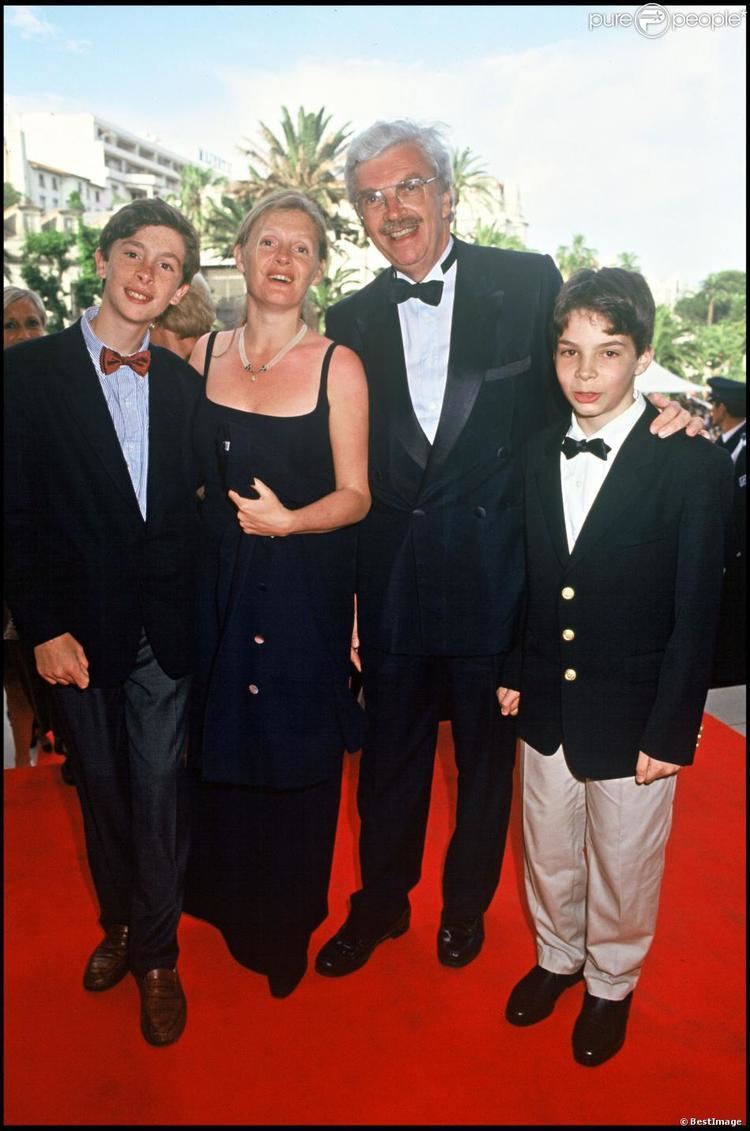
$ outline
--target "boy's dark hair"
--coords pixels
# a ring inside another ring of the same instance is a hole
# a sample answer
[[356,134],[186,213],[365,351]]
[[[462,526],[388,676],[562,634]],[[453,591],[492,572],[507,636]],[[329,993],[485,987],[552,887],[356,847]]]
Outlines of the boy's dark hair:
[[101,231],[98,246],[104,258],[108,260],[110,251],[115,241],[130,238],[140,229],[147,226],[164,226],[172,229],[182,236],[185,244],[185,254],[181,283],[188,283],[200,269],[200,248],[199,237],[193,225],[176,209],[159,198],[145,198],[136,200],[124,206],[115,213]]
[[563,334],[571,314],[579,310],[595,312],[608,321],[610,333],[629,335],[632,339],[639,357],[652,342],[654,330],[655,306],[653,296],[643,276],[639,273],[621,268],[603,268],[597,269],[583,269],[574,274],[562,287],[557,297],[553,312],[553,333],[555,345]]

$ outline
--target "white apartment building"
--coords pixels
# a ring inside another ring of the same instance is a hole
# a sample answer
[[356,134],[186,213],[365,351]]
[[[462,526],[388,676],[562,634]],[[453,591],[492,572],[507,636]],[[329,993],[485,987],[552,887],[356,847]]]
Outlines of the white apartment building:
[[[4,210],[4,235],[7,267],[14,283],[22,285],[17,263],[26,233],[45,231],[75,231],[76,214],[69,204],[70,196],[76,193],[83,208],[84,221],[93,226],[102,227],[117,207],[138,198],[170,195],[178,193],[181,170],[193,161],[174,153],[152,139],[139,137],[91,113],[30,112],[5,116],[4,121],[4,181],[21,194],[20,202]],[[67,291],[70,280],[66,277],[64,284]]]

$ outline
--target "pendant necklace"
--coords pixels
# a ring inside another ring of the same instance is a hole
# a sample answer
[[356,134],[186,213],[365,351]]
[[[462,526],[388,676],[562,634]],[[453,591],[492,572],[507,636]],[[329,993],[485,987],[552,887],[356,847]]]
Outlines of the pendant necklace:
[[251,381],[256,381],[258,373],[265,373],[278,362],[297,344],[302,340],[308,329],[307,324],[303,322],[299,330],[270,361],[259,367],[257,371],[253,371],[253,364],[248,359],[245,348],[244,339],[245,326],[242,327],[238,340],[238,347],[241,363],[245,371],[251,374]]

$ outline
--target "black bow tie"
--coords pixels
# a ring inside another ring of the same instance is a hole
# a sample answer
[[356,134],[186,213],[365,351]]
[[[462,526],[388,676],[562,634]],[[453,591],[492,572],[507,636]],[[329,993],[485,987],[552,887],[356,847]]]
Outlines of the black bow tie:
[[592,454],[603,460],[607,460],[607,453],[612,449],[600,438],[589,440],[576,440],[567,435],[562,442],[561,449],[566,458],[569,459],[574,457],[581,452],[587,452]]
[[389,299],[397,304],[413,298],[417,298],[431,306],[438,306],[441,300],[444,283],[440,280],[434,280],[413,284],[404,279],[398,278],[391,278],[389,286]]
[[[413,284],[404,279],[396,278],[394,274],[389,283],[389,299],[397,304],[412,298],[417,298],[431,306],[439,306],[442,297],[443,285],[442,280],[433,280]],[[457,250],[455,240],[449,253],[441,264],[443,274],[447,273],[457,258]]]

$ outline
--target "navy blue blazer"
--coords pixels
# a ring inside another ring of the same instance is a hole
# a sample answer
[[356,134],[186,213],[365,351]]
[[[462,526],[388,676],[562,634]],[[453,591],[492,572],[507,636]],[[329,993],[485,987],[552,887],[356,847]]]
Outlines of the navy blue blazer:
[[561,744],[574,773],[596,780],[631,776],[640,750],[661,761],[684,765],[692,763],[709,683],[718,617],[724,553],[724,534],[732,504],[732,468],[730,458],[706,440],[679,434],[663,441],[648,431],[655,412],[649,405],[621,448],[570,553],[567,548],[560,476],[560,445],[568,424],[550,428],[530,441],[524,464],[527,587],[520,690],[519,730],[522,737],[543,754],[553,754]]
[[121,684],[133,668],[141,631],[144,627],[158,662],[173,679],[184,675],[190,667],[193,595],[192,565],[197,524],[195,492],[198,481],[192,436],[194,414],[202,394],[202,381],[192,368],[168,350],[153,346],[149,379],[149,452],[146,521],[142,516],[107,405],[79,326],[5,350],[5,402],[6,598],[21,636],[31,647],[69,631],[82,645],[89,660],[92,687]]

